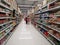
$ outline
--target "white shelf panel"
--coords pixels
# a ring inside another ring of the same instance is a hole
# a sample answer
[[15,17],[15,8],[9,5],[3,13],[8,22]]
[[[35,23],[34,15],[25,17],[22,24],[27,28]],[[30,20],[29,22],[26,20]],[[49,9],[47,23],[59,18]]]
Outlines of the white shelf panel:
[[0,13],[5,13],[5,14],[10,12],[0,11]]
[[5,0],[2,1],[6,3],[9,5],[12,5],[10,3]]
[[8,9],[11,10],[10,8],[6,6],[2,3],[0,3],[0,6]]
[[60,24],[60,22],[53,22],[56,24]]
[[0,19],[4,19],[11,18],[13,17],[0,17]]
[[55,0],[49,3],[47,4],[51,4],[57,1],[58,0]]

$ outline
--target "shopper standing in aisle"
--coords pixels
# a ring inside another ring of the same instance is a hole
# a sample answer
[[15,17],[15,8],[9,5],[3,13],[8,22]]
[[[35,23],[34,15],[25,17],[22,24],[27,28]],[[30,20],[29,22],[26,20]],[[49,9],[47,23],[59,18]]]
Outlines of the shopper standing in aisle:
[[30,16],[28,16],[27,19],[28,24],[30,24]]
[[25,18],[26,24],[29,24],[30,22],[30,17],[28,16],[26,17]]
[[26,25],[27,23],[27,18],[26,16],[24,20],[26,21]]

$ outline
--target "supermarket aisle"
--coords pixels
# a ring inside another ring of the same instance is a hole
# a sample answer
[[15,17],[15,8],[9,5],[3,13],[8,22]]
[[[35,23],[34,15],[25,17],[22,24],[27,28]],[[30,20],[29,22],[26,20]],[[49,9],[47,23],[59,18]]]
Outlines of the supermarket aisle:
[[20,25],[19,25],[14,33],[7,43],[6,45],[52,45],[38,32],[31,24],[27,25],[26,25],[24,20],[23,20]]

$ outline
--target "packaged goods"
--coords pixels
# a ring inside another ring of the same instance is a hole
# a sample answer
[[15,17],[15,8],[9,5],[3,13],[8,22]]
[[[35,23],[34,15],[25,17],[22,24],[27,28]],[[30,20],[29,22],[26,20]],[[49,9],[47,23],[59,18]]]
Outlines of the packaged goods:
[[1,14],[0,12],[0,17],[7,17],[7,15],[5,14]]
[[52,34],[53,34],[54,31],[52,30],[47,31]]
[[54,13],[54,15],[60,15],[60,11],[56,11],[58,12]]
[[0,24],[3,24],[4,23],[8,21],[4,19],[1,19],[0,22]]
[[49,35],[47,31],[44,32],[44,33],[47,37]]
[[58,33],[56,33],[55,36],[60,39],[60,34]]

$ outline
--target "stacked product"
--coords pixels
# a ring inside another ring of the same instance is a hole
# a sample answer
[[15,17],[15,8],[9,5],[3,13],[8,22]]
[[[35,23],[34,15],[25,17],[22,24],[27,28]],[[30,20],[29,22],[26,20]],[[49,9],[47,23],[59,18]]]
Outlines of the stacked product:
[[[21,13],[17,11],[19,10],[16,8],[18,8],[17,4],[15,0],[0,0],[0,45],[5,45],[6,42],[10,37],[14,30],[21,20],[20,15],[22,15],[17,13]],[[14,11],[13,12],[13,10],[14,10]],[[17,22],[18,22],[18,23],[17,24]],[[8,37],[9,37],[9,38],[8,39]]]
[[[39,15],[38,18],[36,18],[38,16],[34,15],[35,18],[32,21],[34,20],[34,21],[37,26],[36,26],[38,28],[38,30],[40,29],[40,31],[42,34],[52,45],[60,45],[60,1],[59,0],[45,0],[43,1],[44,2],[43,5],[45,4],[45,6],[42,6],[42,8],[41,9],[39,9],[39,11],[37,13]],[[40,11],[40,13],[38,13]],[[44,1],[45,1],[45,2]],[[40,27],[39,27],[40,26]]]

